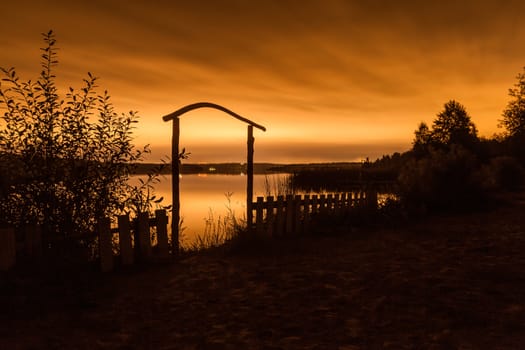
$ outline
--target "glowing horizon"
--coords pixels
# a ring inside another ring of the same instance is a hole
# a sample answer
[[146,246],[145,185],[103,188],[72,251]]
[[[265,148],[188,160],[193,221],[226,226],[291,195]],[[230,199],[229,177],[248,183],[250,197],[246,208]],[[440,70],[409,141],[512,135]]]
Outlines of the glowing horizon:
[[[15,66],[22,79],[35,79],[39,71],[39,49],[43,44],[40,33],[53,29],[60,49],[56,74],[61,94],[70,86],[79,88],[88,71],[99,77],[100,91],[108,89],[118,112],[137,110],[141,118],[136,131],[136,145],[151,144],[153,154],[146,161],[157,161],[169,152],[171,128],[161,117],[185,105],[202,101],[217,103],[268,128],[267,133],[255,132],[255,162],[353,161],[408,150],[419,121],[430,123],[448,100],[455,99],[465,106],[481,136],[489,137],[498,131],[498,120],[508,100],[507,92],[525,63],[525,27],[520,24],[525,4],[512,0],[501,4],[495,1],[435,2],[400,1],[395,3],[386,1],[374,4],[341,0],[317,1],[243,2],[232,0],[177,2],[134,3],[96,0],[86,4],[56,0],[45,3],[23,0],[4,4],[5,13],[17,14],[0,21],[0,67]],[[181,145],[193,154],[189,161],[242,161],[245,154],[245,126],[216,111],[202,110],[181,118]]]

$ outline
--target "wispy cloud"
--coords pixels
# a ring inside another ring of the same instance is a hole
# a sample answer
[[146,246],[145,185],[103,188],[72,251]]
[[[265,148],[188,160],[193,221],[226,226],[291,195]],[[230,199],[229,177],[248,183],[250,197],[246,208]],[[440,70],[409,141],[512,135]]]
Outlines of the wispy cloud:
[[[88,70],[101,77],[101,85],[109,89],[119,107],[140,110],[150,131],[141,131],[141,138],[155,145],[160,139],[169,141],[169,135],[159,126],[160,116],[188,103],[205,100],[222,103],[269,125],[269,131],[264,137],[281,142],[284,134],[295,140],[321,134],[332,145],[361,137],[362,143],[379,142],[377,135],[381,135],[384,145],[403,139],[408,144],[418,121],[431,120],[448,99],[455,98],[465,104],[482,133],[489,134],[496,131],[497,120],[505,103],[507,89],[525,62],[525,27],[522,22],[525,4],[520,1],[383,1],[309,0],[261,1],[217,0],[132,2],[115,0],[82,2],[58,1],[38,2],[22,0],[1,5],[6,15],[0,23],[0,66],[15,66],[28,75],[39,71],[35,65],[41,44],[40,32],[54,29],[59,39],[62,81],[64,85],[76,85]],[[190,128],[187,132],[202,141],[199,131]]]

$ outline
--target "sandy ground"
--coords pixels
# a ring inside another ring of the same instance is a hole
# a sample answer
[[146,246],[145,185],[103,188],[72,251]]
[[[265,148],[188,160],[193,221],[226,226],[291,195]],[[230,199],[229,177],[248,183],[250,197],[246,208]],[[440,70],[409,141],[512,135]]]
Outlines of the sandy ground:
[[98,274],[43,276],[39,278],[12,278],[3,282],[0,321],[0,349],[387,349],[520,349],[525,347],[525,201],[518,199],[513,204],[492,212],[449,217],[437,217],[402,228],[350,232],[341,236],[298,238],[276,242],[253,254],[226,254],[219,252],[188,257],[177,263],[136,268],[105,275]]

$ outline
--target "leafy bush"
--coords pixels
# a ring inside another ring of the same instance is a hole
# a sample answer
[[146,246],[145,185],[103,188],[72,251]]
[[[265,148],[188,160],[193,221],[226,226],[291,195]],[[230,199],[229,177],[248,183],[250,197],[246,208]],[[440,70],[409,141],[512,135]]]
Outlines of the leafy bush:
[[509,156],[499,156],[491,159],[489,163],[483,169],[482,174],[484,185],[488,188],[496,190],[504,190],[513,191],[522,187],[524,183],[524,179],[525,171],[523,167],[517,159]]
[[[132,163],[141,159],[144,153],[149,151],[147,147],[137,150],[133,144],[133,130],[138,118],[135,112],[116,114],[107,93],[100,94],[96,92],[97,78],[88,72],[82,88],[78,90],[70,88],[64,100],[59,97],[53,70],[57,63],[54,33],[43,34],[46,46],[42,49],[41,73],[35,81],[22,82],[14,68],[1,69],[4,74],[0,88],[0,107],[4,112],[0,125],[0,168],[2,181],[1,185],[0,220],[2,224],[19,225],[26,223],[37,223],[42,225],[44,238],[81,236],[94,232],[98,218],[131,209],[136,200],[130,199],[128,180],[132,170]],[[135,197],[140,197],[143,193],[135,193]]]
[[485,195],[485,189],[479,178],[480,165],[475,155],[461,146],[452,145],[449,150],[430,150],[428,156],[420,159],[411,159],[401,171],[398,179],[401,199],[409,208],[416,208],[434,211],[467,210],[478,206]]

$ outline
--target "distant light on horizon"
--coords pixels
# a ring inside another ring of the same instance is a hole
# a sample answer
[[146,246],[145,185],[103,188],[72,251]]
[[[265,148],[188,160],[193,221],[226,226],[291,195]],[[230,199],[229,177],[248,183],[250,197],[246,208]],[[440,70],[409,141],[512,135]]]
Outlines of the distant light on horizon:
[[[269,143],[256,140],[255,144],[254,161],[258,163],[280,163],[284,164],[295,163],[351,162],[360,162],[368,158],[372,160],[397,152],[402,153],[406,151],[411,147],[411,143],[369,144],[337,144],[324,143],[320,144],[298,143]],[[180,145],[192,154],[182,163],[211,163],[218,162],[243,164],[246,158],[246,142],[230,143],[208,145],[204,144]],[[160,162],[160,159],[169,154],[171,149],[169,144],[164,146],[151,149],[153,153],[144,160],[147,162]]]

